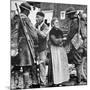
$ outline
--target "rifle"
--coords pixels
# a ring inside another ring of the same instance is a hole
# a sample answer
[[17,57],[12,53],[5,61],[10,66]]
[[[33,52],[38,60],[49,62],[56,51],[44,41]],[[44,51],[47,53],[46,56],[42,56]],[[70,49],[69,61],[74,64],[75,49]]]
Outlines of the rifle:
[[28,36],[28,32],[26,27],[22,20],[22,18],[20,16],[19,10],[17,4],[18,3],[15,3],[16,9],[18,13],[20,19],[23,29],[26,40],[29,48],[29,50],[31,53],[32,57],[35,63],[35,58],[34,49],[30,46],[32,46],[32,39],[31,41],[32,37],[31,39],[29,34]]
[[39,86],[40,83],[40,78],[39,69],[39,65],[37,64],[37,60],[34,53],[34,49],[30,46],[32,46],[32,38],[30,38],[30,35],[26,35],[29,33],[27,33],[27,29],[24,24],[21,17],[20,16],[19,10],[17,4],[18,3],[15,3],[16,7],[20,20],[23,27],[24,34],[27,41],[27,42],[29,49],[30,53],[31,52],[32,57],[34,61],[34,66],[35,64],[37,69],[36,70],[37,75],[36,75],[38,82],[39,87],[40,85]]

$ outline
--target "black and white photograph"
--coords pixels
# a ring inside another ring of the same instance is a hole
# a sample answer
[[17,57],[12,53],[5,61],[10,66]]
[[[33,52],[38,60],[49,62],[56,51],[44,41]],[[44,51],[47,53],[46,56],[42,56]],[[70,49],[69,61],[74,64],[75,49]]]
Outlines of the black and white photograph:
[[75,4],[51,2],[43,2],[27,0],[11,0],[10,3],[10,59],[11,57],[10,64],[10,89],[13,90],[17,90],[39,88],[48,88],[57,87],[76,86],[80,86],[87,85],[87,8],[88,10],[87,5],[81,4]]

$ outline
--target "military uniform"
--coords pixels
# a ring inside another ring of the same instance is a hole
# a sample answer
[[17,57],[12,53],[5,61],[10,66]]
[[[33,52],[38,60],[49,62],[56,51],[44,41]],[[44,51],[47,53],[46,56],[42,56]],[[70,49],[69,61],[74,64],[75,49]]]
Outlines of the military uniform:
[[[81,79],[81,72],[79,71],[81,71],[82,57],[80,52],[79,51],[80,47],[77,49],[75,48],[72,42],[73,37],[78,33],[79,27],[79,18],[74,16],[76,12],[74,8],[70,8],[66,11],[66,15],[70,18],[71,22],[70,26],[70,30],[68,34],[66,44],[68,45],[69,43],[70,47],[70,52],[68,53],[68,57],[69,63],[75,64],[76,69],[77,73],[78,80],[76,81],[80,83]],[[72,18],[70,17],[73,16]],[[80,34],[81,34],[81,33],[80,32]]]
[[[33,25],[30,20],[26,14],[21,12],[20,14],[20,18],[18,18],[17,26],[18,34],[18,41],[17,39],[18,43],[18,54],[19,58],[17,63],[14,64],[17,66],[23,67],[22,68],[22,72],[23,72],[22,74],[24,82],[23,87],[25,88],[29,88],[29,86],[31,86],[33,84],[37,84],[36,73],[33,72],[36,71],[32,69],[36,69],[32,67],[34,67],[35,57],[35,52],[34,43],[37,42],[38,37],[36,32],[33,26]],[[28,4],[23,3],[19,6],[25,9],[24,10],[28,9],[29,10],[30,10],[27,5]],[[29,40],[30,39],[31,43],[30,41],[28,46],[27,40]],[[24,25],[25,29],[23,27]],[[27,35],[28,38],[26,38]],[[33,52],[30,51],[32,50]],[[20,19],[21,17],[21,21]],[[25,35],[26,32],[26,36]],[[30,48],[29,46],[30,44]]]
[[47,38],[48,27],[43,21],[41,27],[40,25],[36,24],[36,27],[38,30],[39,26],[40,26],[40,31],[44,32],[46,36],[46,37],[42,37],[42,36],[38,34],[38,46],[37,50],[39,58],[39,62],[43,62],[41,63],[40,64],[40,76],[41,84],[46,85],[46,64],[45,66],[46,60],[46,56],[47,42]]

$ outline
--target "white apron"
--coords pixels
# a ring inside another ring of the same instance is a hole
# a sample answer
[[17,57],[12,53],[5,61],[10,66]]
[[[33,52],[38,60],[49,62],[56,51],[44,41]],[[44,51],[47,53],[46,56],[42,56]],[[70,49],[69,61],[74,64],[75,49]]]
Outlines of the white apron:
[[53,78],[54,84],[58,84],[69,80],[69,73],[68,64],[68,60],[66,52],[64,48],[63,47],[59,47],[51,45],[51,50],[52,64],[53,74]]

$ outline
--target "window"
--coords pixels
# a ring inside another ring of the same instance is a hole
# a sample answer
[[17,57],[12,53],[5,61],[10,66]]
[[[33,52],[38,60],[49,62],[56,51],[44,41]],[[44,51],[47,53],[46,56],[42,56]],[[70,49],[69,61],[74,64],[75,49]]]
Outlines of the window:
[[65,11],[61,11],[60,14],[60,18],[61,20],[65,19]]

